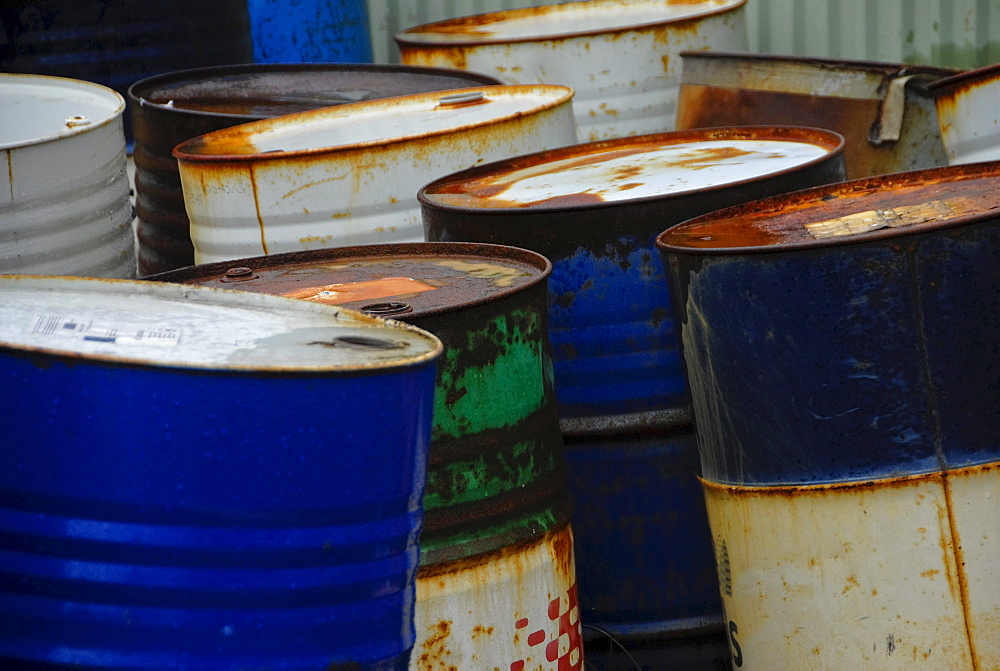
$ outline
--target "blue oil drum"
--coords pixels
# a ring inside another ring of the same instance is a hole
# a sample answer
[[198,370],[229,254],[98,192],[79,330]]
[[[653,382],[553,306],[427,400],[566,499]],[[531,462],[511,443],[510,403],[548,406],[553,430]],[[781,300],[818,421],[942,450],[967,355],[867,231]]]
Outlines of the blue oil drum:
[[680,328],[692,395],[705,491],[734,666],[746,669],[799,668],[910,668],[915,659],[931,668],[997,668],[1000,664],[998,535],[1000,454],[1000,252],[1000,163],[978,163],[856,180],[723,209],[669,228],[656,239],[682,310]]
[[576,506],[572,520],[576,541],[576,564],[582,622],[618,637],[661,637],[682,634],[688,636],[722,630],[723,619],[713,551],[698,472],[698,453],[694,431],[688,425],[673,432],[564,437],[570,489]]
[[362,0],[245,0],[249,13],[255,63],[367,63],[373,60],[366,1]]
[[570,146],[478,166],[434,180],[418,192],[427,240],[480,242],[524,247],[545,255],[554,264],[549,284],[548,308],[556,387],[562,432],[578,436],[611,431],[641,432],[689,421],[690,401],[667,279],[654,245],[655,237],[667,226],[726,205],[843,179],[842,136],[821,129],[744,127],[655,134]]
[[0,658],[5,669],[64,664],[73,668],[308,669],[406,669],[413,640],[414,573],[439,340],[422,330],[341,309],[283,298],[214,289],[129,281],[9,276],[0,279],[0,382],[4,391],[0,464]]

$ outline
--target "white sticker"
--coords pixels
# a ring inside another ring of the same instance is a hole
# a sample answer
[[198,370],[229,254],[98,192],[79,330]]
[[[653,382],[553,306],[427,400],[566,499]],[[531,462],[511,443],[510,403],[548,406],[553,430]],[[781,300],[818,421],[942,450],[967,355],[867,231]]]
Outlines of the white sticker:
[[51,314],[41,314],[35,316],[29,328],[29,332],[36,335],[52,336],[80,341],[111,344],[136,344],[148,346],[175,346],[179,343],[180,333],[179,329],[120,323],[101,323],[89,318],[77,318]]

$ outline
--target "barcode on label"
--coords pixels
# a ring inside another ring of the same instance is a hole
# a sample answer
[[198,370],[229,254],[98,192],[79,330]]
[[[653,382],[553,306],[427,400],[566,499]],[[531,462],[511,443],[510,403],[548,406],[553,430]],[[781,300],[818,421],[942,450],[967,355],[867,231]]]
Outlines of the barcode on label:
[[112,322],[97,322],[92,319],[61,315],[41,314],[34,317],[28,331],[33,334],[89,342],[112,344],[137,344],[149,346],[176,346],[180,338],[180,330],[175,328]]

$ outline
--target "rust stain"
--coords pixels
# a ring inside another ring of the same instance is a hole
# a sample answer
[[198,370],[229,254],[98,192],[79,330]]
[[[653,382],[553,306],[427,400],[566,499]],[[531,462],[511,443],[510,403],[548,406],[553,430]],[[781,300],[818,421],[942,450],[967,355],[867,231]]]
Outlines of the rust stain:
[[14,186],[14,182],[13,159],[11,150],[5,150],[9,181],[10,196],[12,203],[15,197]]
[[249,173],[252,185],[255,208],[256,215],[259,225],[261,245],[264,255],[269,254],[266,238],[266,234],[264,220],[261,211],[259,196],[259,191],[256,176],[256,172],[253,165],[249,165]]
[[481,636],[492,636],[494,632],[494,627],[485,627],[482,625],[476,625],[472,631],[472,638],[477,639]]
[[457,671],[457,667],[448,664],[447,657],[451,654],[447,644],[451,633],[452,620],[442,620],[428,628],[428,635],[421,644],[421,653],[418,659],[418,668],[424,671],[431,671],[435,669],[440,669],[450,671]]
[[854,588],[860,586],[860,584],[856,576],[852,575],[846,579],[846,583],[844,588],[841,594],[845,594]]

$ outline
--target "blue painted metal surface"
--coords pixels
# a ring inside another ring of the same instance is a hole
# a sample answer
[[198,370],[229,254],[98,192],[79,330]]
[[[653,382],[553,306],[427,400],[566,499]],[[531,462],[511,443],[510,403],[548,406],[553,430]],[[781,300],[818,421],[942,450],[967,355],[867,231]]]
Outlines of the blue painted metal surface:
[[294,63],[327,62],[365,63],[373,61],[366,1],[362,0],[247,0],[255,63]]
[[417,537],[434,383],[433,365],[414,365],[338,374],[187,369],[30,352],[6,345],[0,348],[0,424],[3,428],[0,474],[0,656],[13,669],[30,662],[71,665],[75,668],[306,669],[405,669],[413,641],[414,574],[418,558]]
[[[994,210],[1000,205],[1000,164],[986,162],[963,169],[943,168],[823,187],[715,212],[667,231],[657,240],[685,311],[681,328],[697,423],[704,477],[711,482],[740,485],[809,484],[862,481],[938,471],[997,461],[1000,430],[1000,320],[1000,234]],[[883,226],[871,232],[813,240],[804,224],[824,221],[833,227],[866,219]]]
[[698,471],[698,453],[694,432],[688,427],[673,434],[619,434],[601,437],[565,437],[569,484],[576,506],[572,522],[575,536],[576,568],[582,621],[618,636],[658,637],[721,629],[723,622],[713,548]]

